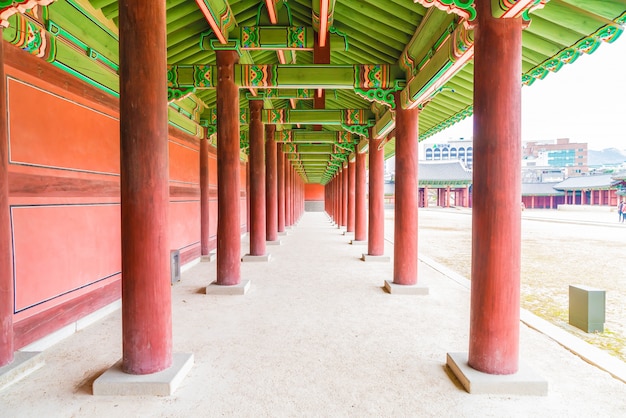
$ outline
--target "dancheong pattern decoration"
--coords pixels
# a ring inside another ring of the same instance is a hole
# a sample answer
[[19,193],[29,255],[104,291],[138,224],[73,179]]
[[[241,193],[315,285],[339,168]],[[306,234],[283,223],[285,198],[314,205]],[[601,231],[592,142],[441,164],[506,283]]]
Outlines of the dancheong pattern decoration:
[[240,111],[240,116],[239,121],[240,125],[246,125],[248,124],[250,119],[249,116],[249,110],[244,108],[241,108]]
[[369,101],[374,101],[389,107],[395,108],[395,103],[393,93],[400,90],[404,87],[404,83],[397,81],[391,81],[390,76],[390,70],[388,65],[370,64],[363,65],[354,65],[354,92]]
[[187,97],[195,92],[195,87],[168,87],[168,102],[179,100]]
[[281,124],[285,123],[285,113],[283,109],[267,109],[263,111],[267,112],[266,113],[266,119],[268,124]]
[[339,131],[338,133],[338,137],[337,142],[340,143],[348,143],[352,141],[352,135],[350,132],[344,131]]
[[306,31],[304,27],[288,27],[288,43],[287,43],[290,48],[305,48],[307,39],[306,35]]
[[367,124],[368,122],[365,115],[365,111],[362,109],[347,109],[343,111],[342,122],[348,125],[356,125]]
[[35,8],[37,6],[46,6],[54,2],[56,0],[0,0],[0,26],[4,27],[8,27],[9,23],[8,18],[14,14],[18,14],[24,13],[28,10]]
[[507,17],[521,17],[526,21],[530,20],[529,14],[533,11],[544,7],[549,0],[492,0],[492,12],[494,16],[499,18],[504,16]]
[[388,65],[368,64],[354,65],[354,78],[355,82],[354,87],[361,87],[371,89],[386,89],[390,87],[390,73]]
[[44,27],[41,22],[46,22],[47,7],[31,9],[24,14],[14,14],[9,19],[10,27],[5,30],[5,35],[14,34],[10,37],[6,40],[15,46],[49,62],[54,61],[56,49],[56,40]]
[[241,45],[243,48],[247,48],[251,49],[260,47],[260,43],[259,34],[260,28],[257,26],[245,26],[240,29]]
[[[623,27],[617,26],[605,26],[592,35],[580,41],[574,46],[563,51],[556,56],[535,67],[522,76],[522,81],[524,85],[532,85],[534,81],[543,79],[551,72],[556,72],[561,69],[563,65],[572,63],[583,54],[591,54],[597,49],[602,42],[606,42],[610,43],[616,40],[623,32]],[[626,13],[619,18],[625,20]]]
[[418,3],[427,8],[433,6],[448,13],[454,13],[466,19],[466,21],[471,22],[476,19],[477,14],[474,0],[414,0]]
[[276,131],[275,136],[275,138],[276,142],[289,143],[293,142],[292,137],[292,131],[288,131],[282,130],[284,131]]
[[267,87],[276,87],[278,84],[277,77],[277,66],[269,65],[242,65],[238,67],[241,69],[242,87],[256,87],[260,88]]

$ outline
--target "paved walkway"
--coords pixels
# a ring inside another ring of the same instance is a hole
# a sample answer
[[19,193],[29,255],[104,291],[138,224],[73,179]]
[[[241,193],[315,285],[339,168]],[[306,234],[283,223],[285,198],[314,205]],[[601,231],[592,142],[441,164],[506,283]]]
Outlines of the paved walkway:
[[[203,288],[215,278],[215,262],[199,264],[183,273],[181,282],[173,287],[174,352],[194,352],[195,365],[172,397],[96,397],[91,394],[91,382],[121,357],[121,316],[119,311],[43,351],[46,366],[0,393],[0,417],[144,417],[377,416],[464,416],[520,416],[623,416],[626,406],[626,384],[578,357],[545,335],[521,324],[521,359],[549,381],[549,394],[545,397],[471,395],[465,392],[445,367],[446,353],[468,350],[469,294],[467,287],[421,261],[419,282],[431,288],[428,296],[387,295],[382,289],[383,281],[392,277],[392,263],[366,263],[358,260],[365,247],[354,247],[322,213],[307,213],[278,247],[267,247],[273,256],[270,263],[244,263],[242,269],[243,277],[253,280],[251,290],[246,296],[205,296]],[[386,254],[393,255],[391,243],[387,243]]]

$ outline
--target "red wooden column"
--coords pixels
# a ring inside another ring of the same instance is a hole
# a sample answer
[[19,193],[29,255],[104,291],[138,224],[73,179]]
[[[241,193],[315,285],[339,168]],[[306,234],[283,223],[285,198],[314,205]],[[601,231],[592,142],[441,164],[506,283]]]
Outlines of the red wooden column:
[[348,161],[348,188],[347,211],[347,232],[354,232],[355,228],[355,187],[356,161]]
[[218,201],[217,285],[236,285],[240,283],[241,262],[240,213],[240,174],[239,121],[239,91],[234,82],[234,66],[238,61],[238,54],[234,51],[216,51],[218,77],[217,94],[217,123]]
[[169,214],[168,125],[167,106],[166,65],[165,3],[147,0],[119,1],[120,61],[120,171],[122,258],[122,292],[123,372],[131,374],[150,374],[169,368],[172,363],[172,346],[170,256],[168,228]]
[[[418,145],[419,109],[402,109],[400,95],[396,93],[396,172],[401,174],[396,177],[395,189],[394,242],[394,262],[393,285],[415,285],[417,281],[417,264],[418,188]],[[395,287],[386,282],[386,287],[391,293]]]
[[2,34],[2,29],[0,29],[0,367],[4,366],[13,362],[14,356],[13,331],[14,292],[12,276],[11,247],[8,176],[8,150],[6,92],[6,80],[4,70],[4,58]]
[[293,222],[292,223],[291,200],[292,187],[291,182],[291,164],[287,158],[285,164],[285,219],[286,227],[291,227]]
[[261,256],[265,255],[266,249],[266,218],[265,161],[264,126],[261,120],[261,111],[263,107],[263,101],[259,100],[251,100],[249,103],[250,114],[249,131],[249,154],[250,180],[250,250],[249,255],[254,256]]
[[277,172],[277,144],[274,138],[276,126],[268,123],[265,128],[266,173],[266,240],[271,242],[278,241],[278,195]]
[[277,145],[277,223],[277,229],[278,233],[285,233],[285,158],[283,150],[283,143]]
[[209,218],[210,220],[209,199],[209,161],[208,157],[209,149],[209,143],[208,138],[203,138],[200,142],[200,211],[201,247],[201,256],[208,256],[210,251],[209,249],[210,231]]
[[336,173],[336,175],[333,181],[334,181],[334,216],[335,222],[338,226],[340,223],[340,205],[341,201],[340,186],[341,182],[340,181],[340,173]]
[[366,203],[366,154],[357,152],[356,154],[355,171],[355,237],[354,241],[359,242],[364,242],[367,238],[367,226]]
[[[491,1],[477,2],[478,23],[475,34],[474,88],[474,183],[471,295],[469,350],[468,363],[474,369],[491,374],[512,374],[518,370],[520,313],[521,197],[521,50],[522,19],[496,19],[491,16]],[[501,179],[498,187],[493,187],[493,178]]]
[[428,186],[424,186],[423,190],[424,198],[424,208],[428,208],[428,202],[429,190]]
[[369,199],[368,254],[362,257],[363,260],[368,260],[371,256],[380,257],[384,255],[384,153],[383,149],[378,150],[379,141],[371,139],[369,149]]

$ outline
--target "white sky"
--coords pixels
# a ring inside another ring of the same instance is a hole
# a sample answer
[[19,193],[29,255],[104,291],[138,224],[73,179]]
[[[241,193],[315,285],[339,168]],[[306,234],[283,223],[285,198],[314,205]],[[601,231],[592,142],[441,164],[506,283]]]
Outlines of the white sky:
[[[557,73],[549,73],[544,80],[538,80],[531,86],[523,86],[522,91],[522,141],[536,140],[542,141],[560,138],[570,138],[572,142],[587,142],[590,149],[599,150],[606,148],[626,149],[626,33],[624,33],[612,44],[602,43],[594,53],[589,55],[584,54],[571,64],[565,64]],[[470,139],[472,135],[472,118],[470,117],[426,140],[425,143],[441,143],[461,138]]]

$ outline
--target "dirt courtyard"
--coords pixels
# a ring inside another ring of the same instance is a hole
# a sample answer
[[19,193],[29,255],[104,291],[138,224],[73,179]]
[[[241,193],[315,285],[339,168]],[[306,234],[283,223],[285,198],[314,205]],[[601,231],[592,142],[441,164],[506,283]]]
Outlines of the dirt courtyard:
[[[626,361],[626,265],[622,257],[626,248],[626,223],[618,223],[617,214],[610,212],[575,212],[556,210],[527,210],[522,213],[521,306],[586,341]],[[430,208],[420,209],[418,224],[418,251],[469,279],[471,275],[471,209],[454,209]],[[587,333],[568,324],[569,284],[579,284],[606,290],[606,320],[604,333]],[[385,237],[393,241],[393,210],[386,210]]]

